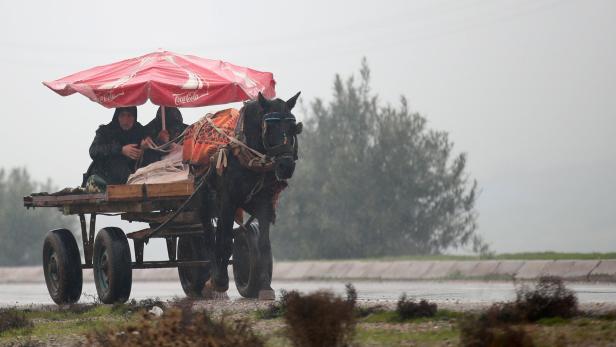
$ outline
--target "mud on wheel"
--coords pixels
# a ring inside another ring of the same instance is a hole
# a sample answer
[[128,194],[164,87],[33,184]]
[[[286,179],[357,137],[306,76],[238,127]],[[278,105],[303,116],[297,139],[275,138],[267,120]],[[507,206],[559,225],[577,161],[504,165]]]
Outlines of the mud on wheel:
[[71,304],[77,302],[81,295],[83,282],[80,255],[76,240],[71,232],[66,229],[50,230],[45,237],[43,249],[43,267],[46,284],[50,295],[53,301],[58,304]]
[[126,302],[130,295],[132,283],[132,271],[130,249],[126,236],[121,229],[112,227],[100,229],[97,235],[94,244],[93,261],[94,279],[99,299],[106,304]]
[[[201,266],[178,266],[178,272],[183,291],[188,297],[195,298],[202,297],[202,292],[205,282],[210,278],[210,264]],[[207,260],[207,258],[204,235],[188,235],[186,236],[180,236],[178,243],[177,258],[179,261],[200,260]]]
[[[250,298],[258,298],[260,287],[258,270],[259,258],[260,253],[258,249],[259,228],[257,223],[253,223],[247,226],[248,231],[240,228],[234,230],[233,255],[233,268],[234,280],[237,290],[243,297]],[[268,271],[271,279],[272,269],[270,265],[270,268],[265,270]],[[273,264],[270,260],[269,265]]]

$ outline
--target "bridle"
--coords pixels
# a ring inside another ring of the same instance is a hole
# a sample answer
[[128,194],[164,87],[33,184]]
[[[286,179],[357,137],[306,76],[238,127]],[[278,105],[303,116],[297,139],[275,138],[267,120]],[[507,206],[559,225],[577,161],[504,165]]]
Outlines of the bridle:
[[[296,123],[296,119],[290,112],[271,112],[264,115],[261,124],[262,134],[261,132],[262,143],[266,151],[266,156],[270,158],[282,159],[283,158],[292,158],[294,161],[298,159],[298,145],[297,136],[302,130],[302,122]],[[288,130],[283,132],[283,143],[272,146],[267,142],[267,132],[274,122],[285,122],[289,123]]]

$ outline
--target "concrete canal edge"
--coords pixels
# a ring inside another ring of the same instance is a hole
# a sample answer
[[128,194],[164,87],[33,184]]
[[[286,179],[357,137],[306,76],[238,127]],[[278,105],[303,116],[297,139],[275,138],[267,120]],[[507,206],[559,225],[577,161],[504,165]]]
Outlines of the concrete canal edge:
[[[489,260],[467,261],[374,261],[351,260],[347,261],[316,261],[274,262],[273,280],[342,280],[346,281],[359,280],[497,280],[531,280],[547,275],[560,277],[566,280],[577,281],[599,281],[616,282],[616,260]],[[29,266],[27,267],[0,267],[0,284],[21,283],[39,283],[44,282],[42,266]],[[133,270],[133,281],[179,281],[176,268],[162,269]],[[84,270],[84,281],[92,282],[92,271]],[[229,273],[232,277],[231,267]]]

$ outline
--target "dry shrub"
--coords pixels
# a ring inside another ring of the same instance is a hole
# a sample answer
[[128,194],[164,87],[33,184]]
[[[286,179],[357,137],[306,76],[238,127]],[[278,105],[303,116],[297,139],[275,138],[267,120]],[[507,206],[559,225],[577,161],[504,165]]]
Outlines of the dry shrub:
[[407,299],[406,294],[403,294],[400,298],[397,303],[396,310],[397,315],[400,320],[405,320],[417,318],[428,317],[432,317],[436,315],[437,311],[437,303],[430,303],[423,299],[418,303],[411,299]]
[[347,283],[345,286],[346,290],[346,301],[355,307],[355,314],[357,318],[363,318],[368,316],[374,313],[384,311],[383,307],[379,305],[377,306],[362,307],[357,305],[357,301],[358,297],[357,291],[351,283]]
[[559,317],[564,318],[570,318],[578,314],[578,303],[577,298],[574,292],[566,288],[561,278],[550,276],[540,277],[534,288],[522,287],[517,290],[517,298],[515,304],[520,313],[522,319],[533,322],[543,318]]
[[263,347],[264,343],[252,330],[246,320],[236,320],[228,322],[223,318],[216,320],[211,319],[206,312],[195,312],[188,306],[183,307],[170,309],[157,319],[153,319],[148,313],[144,312],[140,320],[118,328],[113,328],[92,333],[87,336],[89,346],[121,347],[142,346],[178,346],[231,347]]
[[302,295],[295,291],[288,293],[284,318],[287,324],[288,337],[296,347],[311,347],[322,346],[335,347],[348,346],[354,335],[356,321],[355,306],[352,295],[346,300],[338,297],[328,291],[321,291],[306,295]]
[[5,308],[0,310],[0,333],[13,329],[21,329],[19,328],[29,329],[33,328],[33,323],[28,319],[23,311],[13,308]]
[[482,314],[465,319],[460,323],[461,337],[461,345],[478,347],[483,346],[534,346],[532,339],[521,327],[513,328],[511,324],[534,322],[541,319],[557,317],[570,318],[578,314],[577,299],[574,292],[566,288],[562,280],[557,277],[546,276],[540,278],[533,288],[522,286],[516,290],[516,298],[514,302],[494,304]]
[[348,303],[352,304],[354,306],[356,305],[358,297],[357,291],[354,286],[350,283],[346,283],[348,284],[345,284],[346,295],[346,299]]

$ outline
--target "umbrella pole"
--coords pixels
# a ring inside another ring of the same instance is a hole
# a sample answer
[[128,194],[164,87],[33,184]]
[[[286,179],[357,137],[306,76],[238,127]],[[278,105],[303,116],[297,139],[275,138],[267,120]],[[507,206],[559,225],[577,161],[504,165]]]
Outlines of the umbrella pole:
[[166,129],[166,121],[165,106],[161,106],[162,124],[162,130],[165,131]]

